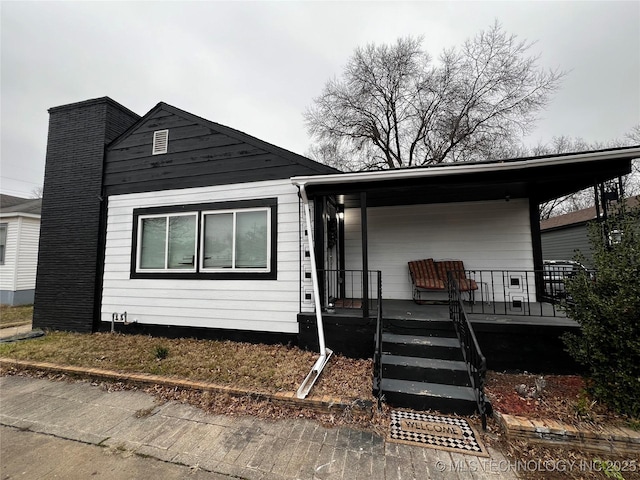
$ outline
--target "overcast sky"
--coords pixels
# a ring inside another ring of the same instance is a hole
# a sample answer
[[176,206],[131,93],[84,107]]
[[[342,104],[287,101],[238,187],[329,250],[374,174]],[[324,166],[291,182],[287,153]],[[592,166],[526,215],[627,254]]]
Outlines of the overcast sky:
[[107,95],[142,116],[161,101],[234,128],[300,154],[307,152],[310,142],[301,115],[329,78],[339,75],[355,47],[373,43],[389,43],[404,35],[424,36],[424,48],[436,57],[444,48],[456,46],[498,20],[506,31],[537,43],[532,51],[539,55],[542,66],[570,71],[548,109],[541,113],[537,128],[525,141],[530,144],[549,142],[554,135],[566,135],[599,142],[621,137],[640,121],[640,2],[532,2],[218,2],[1,2],[1,141],[0,191],[25,197],[43,182],[48,122],[48,108]]

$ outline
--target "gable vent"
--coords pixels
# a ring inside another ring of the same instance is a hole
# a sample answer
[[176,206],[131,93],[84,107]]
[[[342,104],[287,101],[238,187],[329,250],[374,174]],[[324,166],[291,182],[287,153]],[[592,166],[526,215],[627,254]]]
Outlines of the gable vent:
[[163,130],[155,131],[153,137],[153,141],[152,154],[154,155],[167,153],[168,149],[168,129]]

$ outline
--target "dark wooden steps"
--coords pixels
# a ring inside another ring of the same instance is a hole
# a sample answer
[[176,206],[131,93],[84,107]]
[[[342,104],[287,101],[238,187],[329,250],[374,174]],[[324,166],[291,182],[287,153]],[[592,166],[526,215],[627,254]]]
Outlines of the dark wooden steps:
[[404,334],[424,336],[453,337],[457,337],[451,320],[429,320],[407,319],[391,319],[385,321],[385,327],[387,330],[397,334]]
[[388,378],[382,378],[381,387],[385,397],[385,401],[390,405],[410,408],[416,410],[436,410],[442,413],[452,413],[464,415],[474,414],[477,410],[477,406],[473,389],[469,387],[432,383],[418,382]]
[[383,321],[381,367],[382,377],[379,384],[385,402],[394,407],[402,407],[417,410],[435,410],[445,413],[452,413],[466,415],[477,411],[475,393],[471,385],[467,367],[463,359],[460,343],[455,334],[452,323],[440,320],[431,322],[411,319],[403,320]]
[[466,365],[463,361],[453,360],[446,360],[435,358],[429,358],[411,357],[396,355],[382,354],[383,378],[391,378],[405,380],[463,386],[470,386],[469,376]]
[[462,360],[462,353],[460,348],[460,344],[457,338],[430,336],[424,336],[402,335],[391,333],[383,333],[382,338],[382,352],[390,354],[408,356],[427,358],[434,358],[452,360]]

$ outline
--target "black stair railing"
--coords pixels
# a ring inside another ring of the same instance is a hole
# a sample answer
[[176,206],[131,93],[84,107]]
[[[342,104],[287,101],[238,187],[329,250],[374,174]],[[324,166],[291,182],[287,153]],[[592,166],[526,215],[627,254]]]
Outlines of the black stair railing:
[[377,285],[376,333],[375,336],[374,363],[374,393],[377,397],[378,409],[381,410],[382,396],[382,389],[381,385],[382,379],[382,363],[381,359],[382,355],[382,347],[383,315],[382,310],[382,281],[381,272],[377,271],[376,281]]
[[486,372],[486,360],[480,349],[478,342],[465,310],[462,297],[457,280],[451,272],[447,272],[448,284],[450,319],[452,319],[457,336],[461,345],[462,351],[469,375],[471,385],[474,390],[478,411],[481,416],[483,430],[486,430],[486,417],[487,413],[486,402],[484,391]]

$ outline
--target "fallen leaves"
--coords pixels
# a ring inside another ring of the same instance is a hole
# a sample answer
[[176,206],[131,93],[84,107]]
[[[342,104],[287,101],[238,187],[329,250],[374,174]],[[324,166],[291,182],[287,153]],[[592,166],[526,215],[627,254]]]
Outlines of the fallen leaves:
[[538,419],[547,418],[555,420],[578,427],[583,426],[602,428],[607,424],[613,425],[626,424],[628,420],[621,417],[590,398],[586,389],[587,385],[585,379],[578,375],[544,375],[541,383],[541,375],[525,374],[514,374],[489,371],[487,375],[487,379],[485,391],[495,410],[502,413]]
[[[46,362],[90,368],[100,368],[129,373],[143,373],[215,383],[219,385],[251,389],[259,393],[271,393],[296,390],[316,361],[317,354],[288,345],[276,345],[226,341],[202,340],[186,338],[172,339],[146,336],[103,333],[83,334],[64,332],[52,332],[39,339],[0,346],[0,355],[11,358]],[[355,398],[372,400],[372,360],[347,358],[339,355],[333,355],[313,389],[314,393],[350,399]],[[161,359],[158,354],[159,347],[162,351]]]

